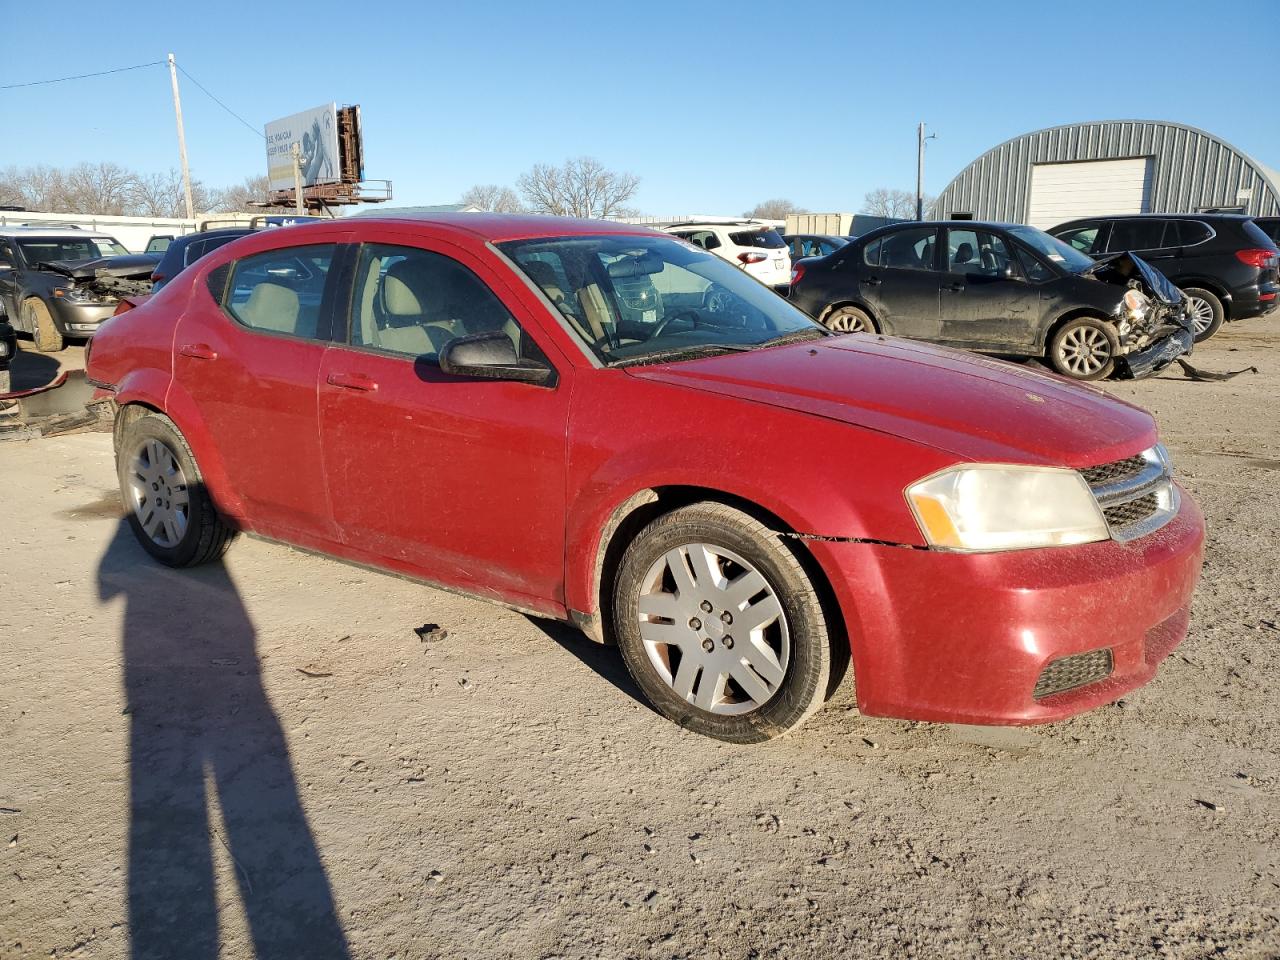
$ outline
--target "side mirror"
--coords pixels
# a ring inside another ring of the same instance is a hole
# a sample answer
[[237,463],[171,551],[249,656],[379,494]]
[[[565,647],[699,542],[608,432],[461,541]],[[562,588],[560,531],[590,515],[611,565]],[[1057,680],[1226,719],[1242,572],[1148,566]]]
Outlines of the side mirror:
[[541,385],[550,381],[553,371],[546,364],[533,360],[523,360],[518,357],[510,338],[500,330],[454,338],[446,343],[439,353],[439,364],[442,371],[450,375],[485,379],[514,381]]

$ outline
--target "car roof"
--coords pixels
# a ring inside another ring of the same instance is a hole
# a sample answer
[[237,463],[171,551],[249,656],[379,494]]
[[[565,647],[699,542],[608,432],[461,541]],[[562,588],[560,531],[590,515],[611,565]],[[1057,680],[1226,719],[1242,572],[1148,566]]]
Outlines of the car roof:
[[1155,219],[1169,219],[1173,218],[1199,220],[1241,221],[1258,219],[1245,214],[1228,213],[1175,212],[1177,211],[1133,214],[1120,214],[1077,217],[1063,223],[1072,223],[1084,221],[1105,221]]
[[230,236],[237,237],[259,232],[259,228],[241,227],[232,227],[213,230],[199,231],[175,236],[171,245],[183,244],[210,238],[217,238]]
[[82,239],[86,238],[97,239],[109,239],[114,241],[115,238],[108,234],[94,231],[88,231],[79,229],[57,228],[48,229],[34,226],[20,226],[18,227],[0,227],[0,236],[15,237],[44,237],[54,239]]
[[489,242],[501,242],[513,240],[613,234],[622,235],[650,235],[658,232],[648,227],[611,221],[523,214],[471,213],[443,213],[414,213],[377,215],[292,225],[288,228],[293,236],[338,225],[356,227],[414,224],[436,226],[467,233]]
[[1006,222],[970,220],[927,220],[925,221],[905,221],[884,225],[858,237],[861,239],[873,233],[878,234],[899,229],[926,227],[951,227],[997,229],[1008,230],[1014,228],[1024,228],[1028,225]]

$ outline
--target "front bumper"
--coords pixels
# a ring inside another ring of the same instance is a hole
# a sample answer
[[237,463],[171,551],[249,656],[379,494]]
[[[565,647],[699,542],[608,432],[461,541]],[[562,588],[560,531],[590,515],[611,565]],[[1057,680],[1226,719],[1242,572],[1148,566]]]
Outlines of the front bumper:
[[[1184,491],[1178,514],[1159,531],[1126,543],[1111,541],[1068,547],[984,554],[962,554],[872,544],[814,540],[807,543],[834,585],[850,639],[859,708],[864,714],[934,722],[982,724],[1028,724],[1059,720],[1112,701],[1152,679],[1158,665],[1187,634],[1191,596],[1199,576],[1204,538],[1204,516]],[[1032,693],[1045,667],[1055,659],[1110,648],[1113,665],[1109,678],[1037,700]]]
[[50,301],[51,311],[57,325],[64,335],[77,336],[91,336],[100,324],[112,316],[117,308],[118,303],[94,304],[81,304],[62,298],[52,298]]
[[1180,329],[1160,339],[1144,349],[1117,357],[1117,376],[1122,379],[1141,379],[1158,372],[1181,356],[1191,355],[1194,345],[1194,336],[1190,330]]

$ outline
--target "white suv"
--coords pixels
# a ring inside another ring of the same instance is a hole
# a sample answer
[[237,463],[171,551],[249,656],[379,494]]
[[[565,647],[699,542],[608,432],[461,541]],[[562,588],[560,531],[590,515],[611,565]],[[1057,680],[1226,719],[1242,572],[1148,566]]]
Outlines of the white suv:
[[759,281],[772,287],[785,287],[790,283],[791,260],[787,246],[775,229],[751,220],[732,223],[679,223],[663,229],[740,267]]

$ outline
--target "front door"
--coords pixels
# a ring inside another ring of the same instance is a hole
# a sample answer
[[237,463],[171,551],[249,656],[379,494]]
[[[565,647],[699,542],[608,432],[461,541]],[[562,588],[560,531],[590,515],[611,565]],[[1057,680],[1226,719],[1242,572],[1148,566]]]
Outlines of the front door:
[[410,242],[366,243],[358,250],[347,342],[333,345],[324,356],[319,378],[321,429],[331,499],[343,542],[369,556],[436,582],[461,587],[537,610],[563,599],[566,430],[569,399],[568,364],[558,363],[560,378],[546,386],[448,376],[438,368],[438,352],[453,337],[495,330],[505,330],[522,356],[546,360],[509,290],[483,262],[447,242],[415,238]]
[[936,263],[937,229],[933,227],[912,227],[888,233],[867,244],[863,252],[863,262],[858,268],[859,292],[871,308],[884,331],[901,336],[936,341],[939,336],[939,275]]
[[218,304],[210,291],[197,288],[177,326],[174,342],[174,387],[191,396],[222,459],[233,491],[243,500],[252,529],[291,542],[336,539],[326,495],[317,418],[316,380],[328,339],[328,312],[336,283],[337,243],[282,247],[235,260]]
[[1011,246],[1000,234],[983,230],[951,228],[947,230],[947,241],[943,248],[946,258],[946,268],[940,282],[941,308],[941,341],[949,345],[991,352],[1020,353],[1034,349],[1037,332],[1040,304],[1037,290],[1026,282]]

